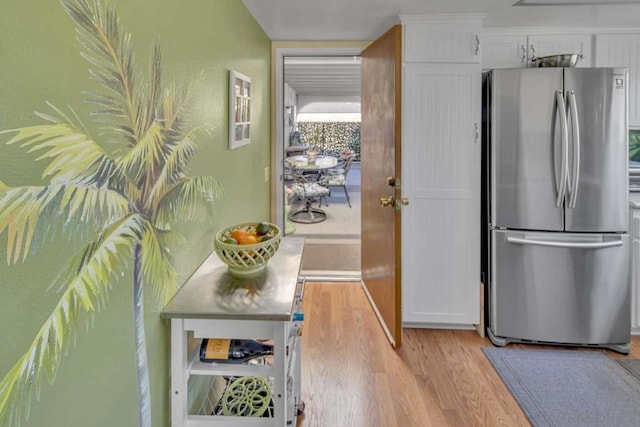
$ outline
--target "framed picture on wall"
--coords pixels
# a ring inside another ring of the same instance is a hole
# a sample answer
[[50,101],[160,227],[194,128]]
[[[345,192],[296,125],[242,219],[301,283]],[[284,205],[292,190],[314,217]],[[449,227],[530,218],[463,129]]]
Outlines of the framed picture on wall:
[[229,114],[229,148],[234,149],[250,143],[251,119],[251,98],[252,90],[250,78],[238,72],[231,70],[229,76],[229,105],[230,109]]

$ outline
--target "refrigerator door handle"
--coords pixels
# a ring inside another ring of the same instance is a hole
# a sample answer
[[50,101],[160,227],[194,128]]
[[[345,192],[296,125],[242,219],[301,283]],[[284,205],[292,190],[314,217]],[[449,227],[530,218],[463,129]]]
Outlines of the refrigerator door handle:
[[[556,207],[561,208],[565,197],[568,178],[568,128],[565,102],[562,91],[556,91],[555,96],[556,107],[560,121],[562,146],[561,149],[562,154],[561,159],[561,171],[559,177],[556,174],[556,188],[557,192],[556,201]],[[557,170],[555,152],[555,146],[556,142],[554,138],[554,154],[553,158],[554,162],[554,174]]]
[[525,239],[513,237],[507,237],[506,241],[513,244],[528,245],[533,245],[550,247],[567,248],[599,249],[615,247],[624,245],[622,240],[587,243],[583,242],[569,242],[551,241],[541,240]]
[[568,208],[575,208],[577,199],[579,181],[580,159],[580,151],[581,145],[579,123],[575,93],[574,91],[569,91],[567,94],[569,109],[568,114],[571,114],[572,134],[573,160],[573,169],[571,175],[571,180],[568,184],[568,195],[569,199]]

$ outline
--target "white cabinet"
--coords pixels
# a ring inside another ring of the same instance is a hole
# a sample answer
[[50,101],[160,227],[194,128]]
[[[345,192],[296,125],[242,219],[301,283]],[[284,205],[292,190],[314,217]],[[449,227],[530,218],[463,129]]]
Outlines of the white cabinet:
[[[208,426],[244,426],[249,424],[276,427],[283,427],[296,424],[296,417],[304,408],[301,398],[300,370],[301,354],[300,342],[302,316],[299,312],[304,292],[304,281],[298,280],[304,240],[300,238],[284,238],[277,254],[271,259],[266,272],[253,277],[239,278],[230,276],[226,266],[212,253],[162,311],[160,316],[171,321],[171,427]],[[246,364],[202,363],[199,358],[200,343],[206,338],[253,339],[272,340],[274,347],[271,364]],[[253,418],[220,415],[223,399],[233,404],[239,403],[236,397],[223,392],[224,388],[234,387],[234,383],[228,382],[230,377],[263,377],[270,388],[270,403],[263,417]],[[206,379],[207,390],[203,391],[193,383]]]
[[483,33],[483,40],[482,63],[482,69],[509,68],[514,68],[525,67],[528,61],[527,50],[527,36],[520,34],[497,34]]
[[552,55],[576,53],[582,55],[577,65],[579,67],[589,67],[593,66],[592,34],[576,34],[572,33],[562,34],[530,34],[514,32],[484,30],[483,39],[483,69],[526,67],[532,58]]
[[529,59],[536,57],[541,57],[553,55],[568,54],[576,53],[583,56],[578,62],[577,67],[591,67],[593,63],[592,46],[592,40],[593,36],[590,34],[539,34],[528,36],[528,53]]
[[628,94],[629,92],[629,126],[634,127],[640,127],[640,33],[636,34],[598,34],[596,37],[596,58],[595,65],[598,67],[627,67],[629,71]]
[[426,17],[400,17],[406,28],[404,34],[402,129],[402,178],[403,194],[411,203],[402,209],[402,319],[405,327],[469,327],[480,322],[480,193],[481,59],[482,55],[481,26],[483,15],[437,15]]
[[405,64],[404,72],[402,168],[403,174],[403,194],[410,199],[410,204],[402,209],[403,325],[413,327],[455,325],[459,326],[477,324],[480,319],[480,188],[481,146],[480,137],[481,115],[481,72],[479,64]]
[[401,17],[404,28],[404,38],[403,42],[404,54],[403,59],[404,63],[411,62],[471,63],[479,63],[481,56],[481,21],[478,17],[470,16],[466,19],[454,18],[447,16],[435,15],[427,18],[423,17]]
[[632,272],[631,311],[631,330],[632,334],[640,334],[640,193],[633,193],[630,197],[631,204],[630,215],[630,227],[632,241],[631,260]]

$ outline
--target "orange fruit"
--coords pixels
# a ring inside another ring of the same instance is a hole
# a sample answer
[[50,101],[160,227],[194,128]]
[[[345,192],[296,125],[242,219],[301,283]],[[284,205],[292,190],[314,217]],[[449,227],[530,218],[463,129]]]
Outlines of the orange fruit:
[[256,231],[250,231],[246,234],[249,236],[252,236],[257,237],[258,235]]
[[256,236],[248,235],[246,235],[237,240],[240,245],[248,245],[258,243],[258,240]]
[[241,229],[235,229],[231,232],[230,237],[234,239],[238,242],[240,242],[241,239],[247,236],[247,232],[245,230]]

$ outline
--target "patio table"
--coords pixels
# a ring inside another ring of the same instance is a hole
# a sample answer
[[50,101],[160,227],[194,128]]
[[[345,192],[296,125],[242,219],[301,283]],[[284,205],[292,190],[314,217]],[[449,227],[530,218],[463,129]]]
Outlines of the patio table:
[[324,155],[316,156],[315,161],[309,163],[309,159],[307,155],[297,155],[289,157],[285,158],[285,160],[290,166],[298,169],[304,171],[319,171],[328,169],[332,168],[336,166],[338,162],[338,158],[331,156]]

